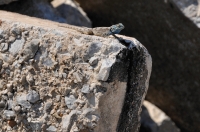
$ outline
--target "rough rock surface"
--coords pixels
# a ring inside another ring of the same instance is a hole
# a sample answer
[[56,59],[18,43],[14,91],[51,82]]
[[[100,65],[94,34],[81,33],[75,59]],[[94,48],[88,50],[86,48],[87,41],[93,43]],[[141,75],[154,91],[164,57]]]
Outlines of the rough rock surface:
[[0,109],[1,107],[0,128],[4,131],[49,131],[76,132],[80,131],[109,132],[115,131],[122,132],[133,131],[137,132],[139,127],[141,107],[147,91],[151,70],[151,57],[146,50],[136,39],[123,36],[119,36],[132,43],[133,48],[129,49],[119,43],[119,41],[113,37],[104,38],[96,36],[80,34],[79,32],[58,26],[58,23],[43,20],[6,12],[0,11],[1,20],[0,33],[0,42],[4,44],[0,56]]
[[199,54],[200,48],[199,44],[200,42],[200,30],[195,24],[183,15],[181,11],[168,1],[167,3],[163,0],[148,0],[144,1],[138,0],[126,0],[126,3],[119,0],[77,0],[82,8],[85,10],[95,27],[100,25],[107,26],[119,22],[123,23],[125,27],[121,34],[124,34],[135,37],[146,46],[148,50],[151,54],[153,59],[153,71],[151,77],[150,85],[147,96],[147,100],[148,100],[157,106],[169,116],[183,132],[200,131],[200,106],[198,102],[200,102],[199,90],[200,82],[200,71],[198,70],[200,66]]
[[0,0],[0,5],[3,5],[8,4],[14,1],[18,1],[16,0]]
[[180,130],[176,127],[174,122],[162,111],[154,105],[151,103],[147,101],[144,101],[142,109],[141,118],[141,125],[140,132],[180,132]]

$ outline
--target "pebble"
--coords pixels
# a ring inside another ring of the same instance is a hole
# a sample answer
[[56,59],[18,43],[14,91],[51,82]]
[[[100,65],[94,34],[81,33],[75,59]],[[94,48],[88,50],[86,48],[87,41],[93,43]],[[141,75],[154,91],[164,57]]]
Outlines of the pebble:
[[97,64],[98,62],[98,58],[96,57],[91,57],[89,61],[89,64],[92,66]]
[[107,59],[105,60],[103,60],[100,70],[97,76],[97,80],[106,81],[107,81],[107,80],[109,76],[111,67],[113,64],[114,63],[113,60]]
[[88,84],[84,84],[81,90],[82,93],[90,93],[90,88]]
[[21,107],[19,106],[15,106],[14,109],[16,113],[19,113],[21,111]]
[[3,113],[5,117],[7,120],[11,120],[11,119],[15,118],[15,112],[10,110],[5,110]]
[[49,132],[56,132],[57,130],[58,129],[54,126],[49,126],[46,130]]
[[18,35],[22,32],[21,31],[19,28],[15,27],[14,26],[11,30],[12,33],[16,35]]
[[28,96],[24,93],[20,95],[17,95],[16,100],[18,104],[25,107],[26,108],[31,108],[31,104],[28,102],[26,98]]
[[44,109],[45,111],[49,109],[52,105],[52,103],[53,105],[52,100],[48,101],[45,103]]
[[8,120],[7,122],[10,127],[13,127],[17,125],[16,121],[12,120]]
[[26,98],[29,102],[33,103],[37,102],[40,98],[38,93],[34,90],[30,90],[27,95]]

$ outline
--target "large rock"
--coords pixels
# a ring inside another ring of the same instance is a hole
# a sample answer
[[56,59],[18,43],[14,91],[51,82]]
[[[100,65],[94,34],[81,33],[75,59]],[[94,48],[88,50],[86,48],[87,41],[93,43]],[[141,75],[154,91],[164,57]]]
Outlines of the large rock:
[[58,11],[63,18],[65,18],[68,24],[79,26],[91,27],[92,26],[91,23],[90,19],[88,18],[86,14],[78,4],[76,4],[76,2],[72,0],[53,0],[51,3],[54,8]]
[[[151,57],[146,50],[136,39],[124,36],[120,36],[130,43],[133,48],[128,48],[121,44],[118,40],[111,36],[106,38],[90,35],[82,34],[74,30],[62,27],[57,23],[39,19],[6,12],[0,10],[1,22],[1,42],[8,44],[8,49],[4,51],[0,52],[1,67],[0,74],[2,84],[0,94],[3,108],[8,100],[16,107],[10,108],[9,113],[14,113],[12,117],[16,126],[12,129],[16,131],[61,131],[65,132],[74,131],[83,131],[106,132],[118,131],[119,132],[132,131],[137,132],[140,122],[140,115],[142,103],[146,94],[148,86],[151,70]],[[5,122],[9,119],[5,118],[0,120],[0,124],[6,124],[0,127],[4,131],[11,130],[10,125]],[[8,108],[3,109],[4,114]],[[14,27],[16,32],[11,32]],[[14,37],[11,42],[9,37]],[[18,48],[16,50],[10,50],[12,45],[12,49]],[[13,45],[17,40],[18,44]],[[13,96],[11,99],[11,93]]]
[[126,2],[122,2],[121,0],[77,0],[88,15],[92,21],[94,26],[104,25],[106,26],[114,23],[121,22],[126,26],[125,30],[121,33],[135,37],[147,47],[151,54],[153,59],[153,70],[151,78],[150,87],[146,98],[165,112],[181,129],[181,131],[200,131],[200,110],[199,112],[200,106],[198,102],[200,102],[199,90],[200,83],[199,72],[200,62],[199,56],[200,46],[199,47],[200,39],[200,31],[194,23],[184,16],[174,3],[166,0],[148,0],[144,1],[140,0],[126,0]]
[[76,4],[71,0],[58,0],[52,1],[52,3],[49,2],[49,0],[20,0],[15,2],[8,4],[10,5],[4,5],[0,6],[0,10],[4,10],[18,13],[26,15],[54,21],[59,22],[66,23],[74,25],[81,26],[91,27],[91,23],[85,12]]

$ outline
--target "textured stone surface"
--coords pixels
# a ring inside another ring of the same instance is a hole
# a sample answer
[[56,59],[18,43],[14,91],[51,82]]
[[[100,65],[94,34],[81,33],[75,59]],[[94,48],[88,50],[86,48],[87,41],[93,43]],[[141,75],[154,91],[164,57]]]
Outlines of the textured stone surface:
[[[30,16],[46,19],[58,22],[66,23],[78,26],[82,26],[91,27],[91,22],[84,11],[80,8],[80,6],[73,1],[71,0],[55,0],[50,3],[50,1],[48,0],[20,0],[15,2],[8,4],[10,5],[4,5],[0,6],[0,11],[1,10],[11,11],[14,12]],[[2,0],[0,1],[0,5],[1,5],[1,3]],[[6,0],[8,1],[10,0]]]
[[[131,50],[120,44],[118,40],[111,36],[106,38],[95,36],[81,34],[75,30],[59,27],[57,23],[6,12],[0,11],[1,21],[2,21],[0,29],[4,31],[4,36],[0,39],[4,42],[9,41],[9,36],[16,37],[11,41],[7,44],[11,45],[18,40],[24,40],[23,46],[15,52],[8,50],[0,53],[0,60],[2,60],[2,66],[0,70],[1,84],[0,98],[2,103],[2,107],[8,104],[9,107],[5,107],[2,112],[9,110],[16,114],[12,117],[13,125],[16,121],[16,126],[12,128],[7,118],[0,120],[1,127],[3,131],[13,130],[14,131],[61,131],[65,132],[72,131],[92,131],[96,132],[115,131],[126,131],[128,130],[137,131],[139,124],[139,119],[142,103],[147,91],[151,70],[151,57],[146,50],[136,39],[124,36],[120,36],[127,40],[131,41],[133,45]],[[94,56],[99,60],[93,64],[88,61]],[[98,81],[99,73],[102,77]]]
[[171,2],[167,0],[163,0],[159,1],[155,0],[148,0],[144,1],[138,0],[127,0],[125,3],[120,0],[98,0],[94,1],[92,0],[77,0],[82,8],[86,11],[94,26],[107,26],[119,22],[123,23],[125,27],[121,34],[124,34],[135,37],[146,46],[148,50],[151,54],[153,59],[153,71],[151,77],[150,85],[147,96],[147,100],[148,100],[157,106],[169,116],[183,132],[200,131],[200,111],[199,113],[200,106],[198,102],[200,102],[199,90],[200,80],[199,75],[200,73],[199,69],[200,65],[199,54],[200,48],[199,44],[200,42],[200,31],[194,23],[184,16],[182,12]]

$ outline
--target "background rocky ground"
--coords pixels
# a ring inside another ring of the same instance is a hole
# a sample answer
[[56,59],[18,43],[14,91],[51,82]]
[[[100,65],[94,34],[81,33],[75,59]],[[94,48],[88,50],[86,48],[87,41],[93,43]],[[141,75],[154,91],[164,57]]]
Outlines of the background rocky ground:
[[[163,0],[159,1],[153,0],[147,0],[143,1],[139,0],[134,1],[130,0],[123,2],[119,0],[83,0],[77,0],[80,4],[80,6],[74,1],[55,0],[51,2],[47,0],[40,0],[32,1],[20,0],[12,2],[8,5],[4,5],[0,6],[0,10],[6,10],[32,16],[75,25],[80,26],[94,27],[99,26],[109,26],[118,22],[122,22],[126,27],[122,34],[135,37],[145,45],[151,53],[153,60],[153,70],[148,93],[146,99],[157,106],[166,113],[169,117],[163,118],[165,114],[156,114],[157,112],[151,112],[151,108],[158,109],[150,105],[144,105],[144,110],[142,114],[142,122],[141,132],[157,132],[162,130],[179,131],[178,129],[184,132],[200,131],[199,122],[200,124],[200,113],[199,111],[200,107],[198,103],[200,101],[199,94],[200,93],[199,88],[200,83],[199,76],[199,66],[200,68],[199,54],[200,32],[198,28],[200,24],[200,19],[197,15],[198,7],[198,0]],[[165,120],[170,121],[170,118],[178,127],[177,129],[171,121],[171,125],[161,125]],[[1,0],[2,4],[11,2],[10,0]],[[161,119],[161,122],[156,120]],[[87,17],[86,13],[88,14],[89,18]],[[160,115],[158,117],[154,115]]]

